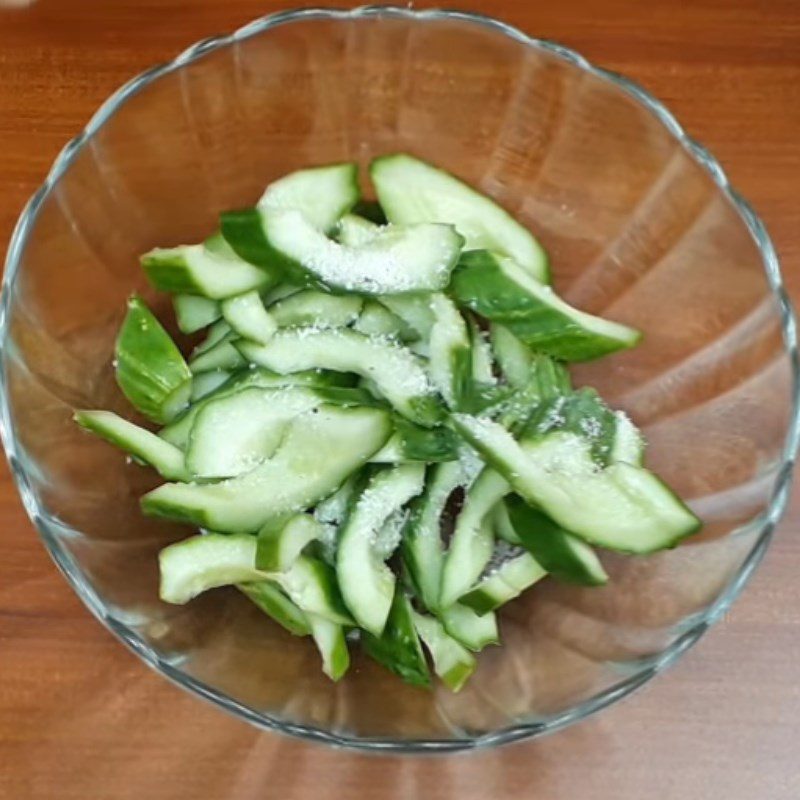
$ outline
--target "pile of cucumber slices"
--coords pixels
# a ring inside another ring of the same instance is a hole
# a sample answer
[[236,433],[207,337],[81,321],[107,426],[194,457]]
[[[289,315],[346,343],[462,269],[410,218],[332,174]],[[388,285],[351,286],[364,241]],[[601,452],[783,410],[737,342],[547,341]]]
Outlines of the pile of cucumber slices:
[[456,692],[475,670],[475,652],[499,641],[496,610],[546,576],[581,585],[601,585],[609,579],[593,547],[639,555],[670,547],[700,528],[699,521],[662,481],[643,467],[644,441],[626,414],[611,410],[591,388],[573,389],[565,363],[596,358],[637,344],[637,330],[572,309],[550,289],[548,258],[533,236],[499,206],[454,177],[410,155],[396,154],[375,159],[369,169],[377,201],[361,200],[356,164],[339,164],[297,171],[270,185],[255,208],[222,214],[219,231],[202,244],[154,250],[142,256],[142,266],[155,289],[171,293],[180,332],[205,335],[187,358],[140,298],[132,297],[117,343],[115,367],[119,386],[138,412],[161,427],[156,434],[107,411],[77,411],[76,422],[158,471],[168,481],[142,498],[143,513],[189,523],[200,532],[160,552],[161,599],[179,605],[214,587],[233,586],[295,636],[313,636],[326,674],[336,681],[348,670],[350,642],[411,684],[431,685],[431,670]]

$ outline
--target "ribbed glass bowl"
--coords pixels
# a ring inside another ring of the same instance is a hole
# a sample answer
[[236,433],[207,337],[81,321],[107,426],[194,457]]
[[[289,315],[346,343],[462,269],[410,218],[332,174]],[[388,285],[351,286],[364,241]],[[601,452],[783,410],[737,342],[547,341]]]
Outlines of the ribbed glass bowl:
[[[396,750],[453,750],[526,738],[569,724],[629,693],[674,660],[725,610],[757,563],[786,501],[797,436],[797,357],[794,324],[772,245],[758,217],[732,189],[716,160],[687,136],[665,107],[627,80],[597,69],[571,50],[531,38],[500,22],[465,13],[368,8],[351,11],[301,10],[266,17],[227,37],[208,40],[131,81],[104,104],[81,135],[67,145],[20,219],[9,249],[2,300],[2,436],[23,502],[55,561],[89,609],[148,664],[183,687],[264,728],[338,744]],[[580,589],[545,581],[501,612],[502,646],[485,650],[474,678],[460,694],[409,687],[358,654],[348,678],[335,685],[322,675],[313,645],[284,633],[233,590],[214,591],[181,608],[160,603],[157,592],[157,552],[189,530],[141,516],[137,499],[158,480],[71,423],[72,407],[102,407],[130,413],[113,380],[112,346],[130,292],[150,293],[136,257],[153,246],[199,241],[214,228],[220,211],[253,203],[267,182],[301,166],[352,159],[362,163],[389,151],[409,151],[451,170],[490,194],[533,230],[552,257],[556,287],[572,304],[644,330],[642,346],[575,370],[578,382],[594,386],[642,427],[650,443],[648,461],[706,522],[703,532],[677,549],[648,557],[603,557],[612,579],[606,588]]]

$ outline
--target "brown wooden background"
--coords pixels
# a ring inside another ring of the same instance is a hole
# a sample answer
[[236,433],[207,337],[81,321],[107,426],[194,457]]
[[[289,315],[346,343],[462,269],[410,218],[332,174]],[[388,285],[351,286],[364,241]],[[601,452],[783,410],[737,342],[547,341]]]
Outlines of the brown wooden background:
[[[800,792],[800,504],[795,503],[761,569],[731,613],[677,666],[634,697],[591,721],[548,739],[475,755],[436,759],[377,758],[327,750],[259,733],[184,694],[149,672],[94,621],[58,575],[28,523],[3,464],[0,474],[0,799],[82,800],[249,800],[256,797],[319,800],[382,799],[501,800],[508,798],[620,800],[797,800]],[[737,186],[762,213],[776,241],[795,299],[800,298],[800,1],[789,0],[457,0],[460,7],[494,14],[536,35],[564,42],[606,67],[631,75],[666,101],[693,135],[717,153]],[[227,30],[283,5],[270,0],[41,0],[25,10],[0,10],[0,242],[6,242],[17,215],[56,154],[110,92],[137,71],[171,56],[198,38]]]

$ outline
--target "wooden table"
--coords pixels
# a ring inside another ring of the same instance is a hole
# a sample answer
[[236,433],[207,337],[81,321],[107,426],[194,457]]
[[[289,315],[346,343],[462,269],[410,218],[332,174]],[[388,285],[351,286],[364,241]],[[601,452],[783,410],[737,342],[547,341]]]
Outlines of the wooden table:
[[[378,758],[342,753],[260,733],[181,693],[147,670],[94,621],[58,575],[26,518],[3,464],[0,480],[0,799],[56,798],[60,800],[312,798],[422,798],[472,800],[515,798],[619,800],[793,800],[800,797],[800,505],[795,503],[761,569],[733,611],[680,663],[636,697],[579,726],[548,739],[475,755],[436,759]],[[668,103],[691,132],[719,156],[739,188],[760,210],[776,240],[794,296],[800,296],[800,4],[795,0],[560,0],[554,3],[513,0],[459,0],[462,7],[492,13],[534,34],[564,42],[605,66],[638,79]],[[59,150],[114,88],[151,63],[162,61],[201,37],[227,30],[284,4],[273,0],[42,0],[29,8],[0,11],[0,240],[7,240],[17,214]]]

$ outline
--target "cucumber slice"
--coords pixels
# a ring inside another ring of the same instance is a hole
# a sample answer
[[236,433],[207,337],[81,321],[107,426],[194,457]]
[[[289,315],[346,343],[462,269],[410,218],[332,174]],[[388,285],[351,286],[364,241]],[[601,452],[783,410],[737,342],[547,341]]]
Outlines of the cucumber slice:
[[496,538],[509,544],[517,546],[522,546],[522,542],[510,520],[505,503],[501,501],[495,508],[492,514],[492,522]]
[[350,477],[333,493],[318,503],[314,510],[314,518],[324,524],[333,524],[338,525],[345,520],[354,501],[355,496],[363,487],[362,475],[358,474]]
[[589,443],[592,458],[601,466],[608,465],[616,431],[617,421],[615,416],[592,388],[583,388],[569,395],[563,395],[541,403],[535,410],[523,430],[522,438],[528,441],[538,440],[556,431],[566,431],[582,437]]
[[502,542],[496,548],[486,574],[477,585],[461,598],[461,603],[472,609],[479,615],[487,615],[516,597],[548,574],[530,554],[520,549]]
[[174,293],[197,295],[216,300],[239,295],[252,290],[264,291],[280,281],[280,273],[259,268],[241,259],[233,252],[221,253],[202,245],[185,245],[173,248],[157,248],[141,256],[141,263],[150,282],[155,289]]
[[682,539],[696,532],[701,526],[700,521],[667,486],[647,470],[620,461],[600,470],[591,455],[589,443],[583,438],[567,432],[556,432],[538,441],[520,444],[501,426],[490,421],[459,414],[452,417],[457,430],[504,476],[523,499],[539,508],[561,526],[591,544],[623,552],[643,554],[675,546]]
[[433,613],[438,609],[443,557],[441,534],[441,519],[448,500],[453,491],[465,482],[465,475],[460,462],[448,462],[433,467],[428,472],[424,493],[414,501],[402,538],[401,549],[403,564],[424,606]]
[[614,412],[615,420],[615,428],[613,441],[611,447],[610,460],[614,462],[621,461],[637,466],[643,466],[646,446],[643,436],[627,415],[621,411]]
[[317,615],[340,625],[354,625],[353,620],[344,604],[336,579],[336,574],[332,567],[319,559],[301,554],[286,572],[271,574],[291,600],[308,615]]
[[428,369],[433,384],[441,394],[450,408],[459,409],[469,393],[472,368],[472,357],[467,327],[457,308],[445,295],[433,294],[430,300],[435,319],[430,336],[430,355]]
[[338,225],[337,239],[340,243],[349,247],[359,247],[371,241],[377,234],[380,229],[380,226],[361,216],[354,214],[347,214],[340,219]]
[[338,296],[311,289],[306,289],[291,295],[269,307],[270,314],[279,327],[295,327],[312,326],[316,328],[333,328],[346,327],[359,318],[363,304],[362,298],[353,296]]
[[489,342],[484,333],[473,318],[469,318],[468,322],[472,360],[472,378],[473,382],[490,385],[498,383],[494,374],[493,359],[493,353]]
[[380,471],[372,478],[344,524],[339,540],[336,564],[337,577],[347,606],[361,627],[376,636],[381,635],[391,608],[396,583],[394,574],[384,563],[392,544],[396,547],[399,541],[388,543],[380,541],[378,534],[391,515],[423,490],[424,470],[423,465],[409,464]]
[[490,338],[492,350],[501,372],[509,384],[516,389],[522,389],[528,382],[534,355],[529,348],[504,326],[498,323],[492,323],[490,327]]
[[295,419],[274,457],[249,473],[214,484],[166,484],[143,496],[142,507],[145,513],[189,522],[208,529],[229,532],[255,532],[270,520],[306,509],[335,490],[350,474],[362,466],[387,440],[391,432],[391,419],[387,412],[373,408],[339,408],[332,406],[323,406]]
[[309,514],[298,514],[284,523],[272,524],[268,523],[259,531],[256,556],[256,565],[258,569],[270,572],[284,572],[291,568],[307,545],[322,538],[324,534],[321,523]]
[[360,198],[360,192],[358,184],[358,166],[354,163],[341,163],[318,167],[308,168],[293,172],[269,185],[258,203],[259,209],[295,209],[301,211],[316,229],[327,232],[335,226],[338,220],[352,208]]
[[278,326],[276,322],[267,311],[259,293],[255,290],[224,300],[221,305],[223,316],[236,334],[243,338],[262,344],[267,343],[274,334]]
[[580,585],[602,585],[608,582],[608,576],[596,554],[587,544],[563,529],[538,510],[532,508],[523,500],[517,496],[511,496],[504,501],[511,523],[522,544],[545,570],[559,580]]
[[412,611],[412,616],[416,630],[431,655],[434,665],[434,670],[448,688],[454,692],[458,692],[464,685],[476,668],[476,661],[473,655],[457,641],[448,635],[440,622],[434,618]]
[[322,670],[332,681],[338,681],[346,674],[350,665],[350,658],[343,626],[316,614],[307,614],[313,638],[322,658]]
[[430,674],[414,623],[412,606],[410,601],[399,585],[396,590],[384,631],[379,638],[367,632],[362,637],[361,641],[366,652],[375,660],[387,668],[407,683],[418,686],[430,686]]
[[479,614],[469,607],[462,604],[456,604],[440,611],[439,616],[446,632],[452,637],[470,650],[478,652],[488,645],[499,643],[499,634],[496,616],[491,612]]
[[421,338],[427,340],[430,335],[435,319],[431,306],[429,294],[399,294],[395,295],[384,295],[377,298],[378,301],[394,314],[400,318]]
[[355,501],[355,496],[362,491],[366,483],[365,473],[368,473],[368,467],[361,472],[351,476],[332,494],[317,504],[312,515],[321,524],[322,530],[319,541],[318,550],[322,558],[328,563],[335,567],[336,555],[340,527],[346,518]]
[[186,467],[192,475],[203,478],[224,478],[236,476],[251,471],[275,453],[291,421],[301,414],[308,412],[322,404],[322,399],[311,388],[291,387],[276,389],[253,388],[241,389],[234,394],[212,399],[196,415],[186,452]]
[[[280,375],[261,368],[252,368],[235,374],[224,384],[212,393],[194,404],[183,414],[161,430],[159,436],[182,449],[187,449],[193,424],[197,416],[206,405],[214,400],[229,396],[249,387],[266,388],[275,388],[293,386],[304,386],[327,387],[349,384],[349,376],[337,373],[314,370],[286,375]],[[196,380],[201,376],[194,376]]]
[[486,251],[474,251],[464,254],[453,276],[452,288],[459,302],[484,317],[502,323],[516,336],[530,347],[566,361],[586,361],[626,348],[636,346],[642,335],[632,328],[587,314],[571,307],[553,293],[552,289],[537,282],[515,260]]
[[235,345],[239,339],[237,334],[231,331],[223,339],[207,349],[192,357],[189,363],[189,368],[194,375],[215,371],[234,371],[246,365],[245,360]]
[[174,604],[184,604],[206,590],[237,583],[245,583],[264,580],[271,577],[255,569],[256,541],[255,537],[244,535],[227,536],[220,533],[194,536],[165,548],[159,553],[160,581],[160,596],[163,601]]
[[303,291],[303,287],[288,283],[280,283],[272,289],[263,294],[264,305],[269,308],[280,301],[300,292]]
[[191,360],[212,349],[221,342],[232,338],[234,334],[230,326],[226,320],[221,319],[210,326],[204,339],[192,350]]
[[186,294],[174,295],[173,305],[179,330],[185,334],[192,334],[210,325],[220,319],[222,315],[222,309],[217,301],[203,297]]
[[237,584],[237,588],[241,591],[261,610],[290,633],[297,636],[306,636],[311,634],[311,627],[307,615],[292,602],[278,586],[269,581],[254,582]]
[[376,158],[370,166],[370,174],[381,205],[391,223],[407,225],[422,222],[446,222],[454,225],[465,239],[465,248],[469,250],[480,249],[496,250],[516,259],[533,279],[542,282],[549,281],[549,268],[547,255],[532,234],[496,203],[452,175],[410,155],[401,153]]
[[326,237],[302,212],[290,209],[276,210],[254,210],[234,212],[222,215],[222,228],[226,239],[237,253],[253,264],[279,270],[292,282],[310,284],[326,290],[364,294],[382,294],[440,290],[446,286],[461,251],[463,240],[452,226],[433,224],[380,228],[373,239],[359,247],[348,247]]
[[[531,354],[530,368],[527,381],[523,387],[515,391],[506,400],[499,419],[502,425],[515,433],[525,430],[527,424],[543,404],[550,404],[563,401],[565,396],[571,393],[570,379],[565,367],[548,356],[541,354]],[[560,418],[557,412],[553,417],[554,421]]]
[[128,309],[115,345],[115,369],[117,382],[123,393],[136,409],[155,422],[167,423],[183,410],[188,403],[191,392],[191,372],[176,345],[156,318],[139,297],[133,296],[128,301]]
[[113,412],[80,410],[74,413],[74,420],[83,428],[99,436],[157,470],[163,477],[173,480],[184,480],[187,476],[183,452],[173,445],[161,439],[157,435],[122,418]]
[[456,520],[455,527],[443,568],[439,606],[444,609],[454,604],[478,579],[491,558],[494,547],[494,536],[491,513],[495,506],[510,490],[508,482],[494,470],[485,468],[467,491],[464,504]]
[[423,428],[398,417],[395,421],[396,432],[382,449],[371,458],[372,463],[397,463],[415,461],[430,463],[449,462],[457,460],[459,456],[460,439],[450,428],[443,426]]
[[370,338],[348,330],[319,330],[315,328],[300,328],[278,332],[268,344],[260,346],[245,341],[237,345],[242,353],[249,361],[280,373],[290,373],[312,369],[326,369],[344,372],[353,372],[373,381],[387,399],[398,412],[413,421],[426,426],[431,426],[441,419],[442,412],[424,369],[418,359],[406,349],[387,340]]
[[201,373],[193,376],[191,395],[191,401],[195,402],[206,397],[215,391],[229,380],[234,373],[230,371],[222,370],[217,370]]
[[353,326],[355,330],[367,336],[388,337],[395,339],[401,342],[410,342],[419,338],[414,330],[399,317],[375,300],[367,300],[360,315]]

